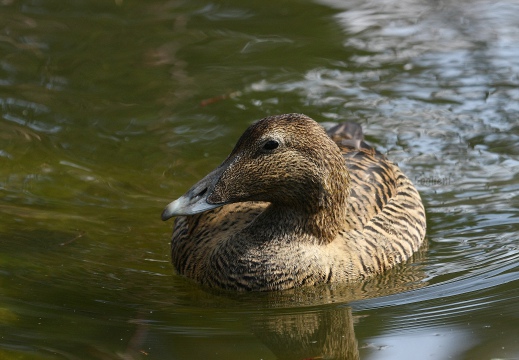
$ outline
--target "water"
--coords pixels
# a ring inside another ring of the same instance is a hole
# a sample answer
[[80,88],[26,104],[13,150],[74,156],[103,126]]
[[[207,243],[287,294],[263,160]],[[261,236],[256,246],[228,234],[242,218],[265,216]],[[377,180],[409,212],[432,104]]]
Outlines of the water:
[[[517,237],[519,208],[519,26],[519,3],[512,1],[331,1],[260,1],[215,3],[204,1],[32,1],[3,0],[0,9],[0,358],[33,359],[442,359],[519,359],[519,243]],[[249,122],[267,115],[300,111],[320,121],[354,120],[362,124],[369,141],[400,165],[420,190],[428,213],[428,247],[411,262],[359,286],[303,289],[273,294],[232,294],[206,291],[175,274],[169,262],[169,241],[172,224],[159,221],[162,208],[220,163]]]

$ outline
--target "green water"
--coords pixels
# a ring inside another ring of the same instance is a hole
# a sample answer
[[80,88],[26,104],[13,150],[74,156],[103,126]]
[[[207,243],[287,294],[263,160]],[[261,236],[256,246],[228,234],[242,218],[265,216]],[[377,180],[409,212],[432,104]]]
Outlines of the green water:
[[[519,120],[519,6],[514,1],[312,1],[97,1],[3,0],[0,5],[0,359],[519,359]],[[272,294],[235,294],[209,292],[176,275],[168,259],[172,222],[160,222],[161,210],[222,161],[249,123],[268,114],[302,112],[320,121],[355,120],[363,125],[368,141],[398,163],[419,188],[428,212],[428,248],[395,271],[354,287],[311,288]]]

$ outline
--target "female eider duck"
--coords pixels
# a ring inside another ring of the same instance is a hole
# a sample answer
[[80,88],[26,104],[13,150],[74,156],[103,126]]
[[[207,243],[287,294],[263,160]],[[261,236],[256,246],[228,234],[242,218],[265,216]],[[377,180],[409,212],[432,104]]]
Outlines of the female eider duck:
[[287,114],[267,117],[252,124],[241,137],[232,152],[223,163],[196,184],[184,195],[167,206],[162,215],[163,221],[177,215],[171,244],[173,264],[179,273],[207,286],[235,290],[268,291],[328,283],[344,283],[360,280],[382,272],[409,258],[422,244],[425,233],[425,213],[419,194],[411,182],[394,163],[362,141],[362,132],[359,125],[348,123],[339,125],[327,132],[316,122],[303,114]]

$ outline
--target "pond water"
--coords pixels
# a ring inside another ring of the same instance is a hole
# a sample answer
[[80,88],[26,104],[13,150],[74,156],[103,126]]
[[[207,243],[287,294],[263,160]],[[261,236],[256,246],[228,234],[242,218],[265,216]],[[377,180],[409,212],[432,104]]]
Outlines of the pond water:
[[[240,1],[32,0],[0,0],[0,359],[519,359],[519,79],[519,5],[516,1],[464,0],[458,1],[392,0]],[[268,294],[231,294],[205,290],[175,274],[170,262],[169,247],[172,223],[159,220],[162,209],[223,160],[248,124],[266,115],[300,111],[321,122],[351,120],[362,124],[369,142],[399,164],[420,190],[428,215],[428,246],[411,261],[384,275],[358,285],[311,288]]]

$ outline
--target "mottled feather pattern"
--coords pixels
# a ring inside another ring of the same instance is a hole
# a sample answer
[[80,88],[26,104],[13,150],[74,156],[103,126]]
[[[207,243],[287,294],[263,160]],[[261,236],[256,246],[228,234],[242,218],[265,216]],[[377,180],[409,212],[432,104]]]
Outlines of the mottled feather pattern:
[[[419,195],[414,186],[395,164],[365,143],[359,126],[343,125],[334,129],[328,134],[340,150],[349,175],[344,181],[348,183],[344,207],[346,216],[336,236],[329,241],[319,240],[319,234],[310,228],[301,230],[296,241],[290,229],[300,221],[293,218],[290,211],[280,211],[277,205],[275,228],[269,228],[266,222],[274,211],[274,207],[265,202],[251,201],[232,203],[196,215],[180,216],[176,219],[172,242],[172,261],[178,272],[206,286],[238,290],[280,290],[316,284],[357,281],[380,273],[409,258],[422,244],[425,234],[425,212]],[[322,171],[317,168],[298,166],[296,159],[287,159],[287,165],[279,166],[280,172],[265,174],[265,179],[258,179],[258,183],[272,185],[267,187],[268,191],[274,191],[276,181],[275,177],[283,176],[281,172]],[[328,179],[322,179],[324,208],[329,200],[328,192],[333,192],[333,185],[327,184]],[[246,141],[263,136],[254,133],[241,138],[235,150],[247,145]],[[295,184],[286,191],[287,199],[291,199],[291,192],[304,192],[306,187]],[[253,128],[250,132],[267,132],[270,125],[266,123],[263,128]],[[308,206],[303,195],[295,206]],[[253,154],[251,166],[255,166],[254,156],[261,158],[262,154]],[[307,149],[310,158],[314,149]],[[334,217],[334,211],[328,211],[329,216]],[[353,134],[343,131],[354,129]]]

